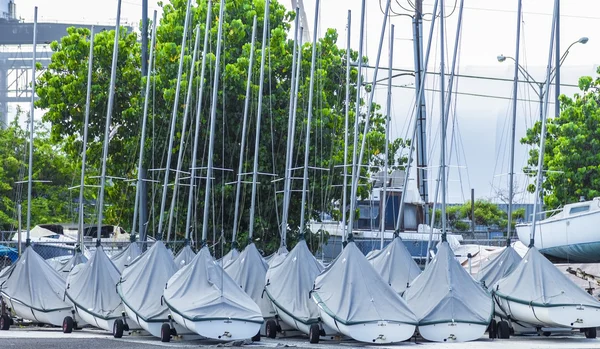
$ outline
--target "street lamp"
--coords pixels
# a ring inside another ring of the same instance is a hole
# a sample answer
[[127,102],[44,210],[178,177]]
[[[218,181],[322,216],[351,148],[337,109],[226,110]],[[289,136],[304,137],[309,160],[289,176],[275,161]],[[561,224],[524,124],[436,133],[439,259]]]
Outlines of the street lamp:
[[[542,119],[542,115],[544,92],[544,85],[548,83],[554,79],[554,75],[556,71],[556,66],[551,70],[549,79],[548,81],[540,82],[536,81],[527,71],[524,67],[519,64],[518,67],[519,71],[525,76],[526,82],[530,84],[539,98],[540,109],[540,122]],[[585,44],[590,40],[586,37],[582,37],[569,45],[561,57],[559,61],[559,66],[561,66],[568,55],[570,50],[572,46],[579,43],[581,44]],[[509,56],[505,56],[501,54],[497,58],[498,62],[503,62],[507,59],[515,60],[514,58]],[[555,88],[559,88],[558,84]]]

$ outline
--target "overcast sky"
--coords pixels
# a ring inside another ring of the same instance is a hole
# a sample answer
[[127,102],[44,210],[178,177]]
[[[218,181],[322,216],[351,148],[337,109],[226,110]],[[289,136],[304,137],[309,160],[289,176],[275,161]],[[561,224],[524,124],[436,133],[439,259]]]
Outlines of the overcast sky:
[[[459,93],[456,100],[455,145],[453,149],[449,187],[449,202],[461,202],[469,197],[470,188],[475,188],[476,197],[496,199],[494,187],[505,188],[508,169],[508,133],[512,88],[511,82],[459,78],[456,89]],[[517,0],[500,1],[480,0],[468,0],[465,7],[460,48],[459,69],[460,74],[512,79],[513,68],[509,62],[497,63],[498,54],[515,55],[516,11]],[[597,29],[600,25],[600,0],[563,1],[561,5],[561,50],[565,50],[569,44],[584,36],[589,37],[587,45],[574,45],[562,68],[561,84],[576,85],[579,75],[594,75],[600,54],[600,36]],[[539,81],[544,81],[550,35],[553,0],[523,0],[523,22],[521,44],[522,65]],[[39,7],[39,21],[58,21],[112,24],[116,16],[116,0],[56,0],[50,1],[16,0],[18,15],[26,20],[32,19],[34,4]],[[360,12],[360,0],[322,0],[318,34],[331,27],[338,29],[340,46],[345,46],[347,10],[352,10],[352,48],[357,50]],[[404,76],[394,79],[394,86],[392,109],[393,120],[392,134],[397,137],[406,137],[414,95],[411,77]],[[394,68],[413,69],[413,50],[411,20],[408,16],[395,16],[390,21],[395,25]],[[522,138],[527,128],[539,117],[538,98],[529,85],[524,83],[519,85],[519,98],[524,100],[518,104],[517,139]],[[365,48],[371,63],[375,61],[383,17],[378,0],[368,0],[366,18]],[[430,166],[437,166],[439,103],[436,92],[428,92],[426,96],[428,105]],[[141,17],[141,0],[122,0],[122,16],[124,22],[137,26]],[[453,49],[458,15],[456,10],[446,21],[448,50]],[[438,31],[433,36],[432,54],[428,71],[439,71]],[[528,149],[518,145],[515,166],[519,173],[525,163]],[[314,13],[314,1],[304,1],[307,22],[312,31]],[[377,87],[376,101],[385,106],[385,87]],[[383,66],[388,66],[387,32],[381,60]],[[452,13],[456,1],[446,0],[446,14]],[[149,17],[154,9],[160,11],[156,0],[149,0]],[[562,87],[561,92],[570,95],[576,92],[576,87]],[[424,0],[424,11],[431,11],[434,0]],[[517,178],[521,188],[528,184],[524,176],[518,173]],[[428,88],[440,88],[437,79],[429,79]],[[394,12],[409,14],[392,1]],[[424,37],[428,36],[430,22],[425,22]],[[406,8],[410,6],[407,0],[397,1]],[[529,201],[530,197],[522,196],[517,201]],[[292,0],[282,0],[290,9]],[[386,75],[388,71],[380,71],[380,78]],[[2,6],[8,0],[0,0]],[[450,50],[446,57],[452,57]]]

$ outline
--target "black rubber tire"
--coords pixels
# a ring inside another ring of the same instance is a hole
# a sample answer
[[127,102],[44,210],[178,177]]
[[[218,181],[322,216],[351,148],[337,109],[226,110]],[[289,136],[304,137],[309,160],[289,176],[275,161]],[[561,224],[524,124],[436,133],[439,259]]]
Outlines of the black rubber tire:
[[163,323],[161,327],[161,342],[170,342],[171,336],[171,328],[169,323]]
[[497,331],[496,333],[497,327],[497,321],[494,319],[492,319],[488,327],[488,335],[490,339],[495,339],[497,336]]
[[310,326],[309,335],[309,341],[311,344],[315,344],[319,343],[320,335],[320,329],[318,324],[313,324]]
[[256,335],[251,338],[252,341],[255,342],[259,342],[261,341],[261,337],[260,330]]
[[509,325],[507,321],[501,320],[503,321],[498,322],[497,327],[497,333],[496,331],[497,338],[502,339],[509,339],[510,337],[510,329]]
[[62,329],[64,334],[65,333],[72,333],[72,332],[74,328],[74,321],[72,317],[70,316],[66,316],[63,320]]
[[3,314],[5,315],[0,316],[0,330],[7,331],[5,330],[9,330],[12,322],[12,319],[7,314]]
[[584,332],[585,333],[585,337],[589,339],[595,339],[597,336],[597,329],[594,327],[590,328],[586,328]]
[[122,338],[124,330],[124,322],[120,319],[116,319],[113,325],[113,337],[116,338]]
[[276,338],[277,330],[277,322],[276,324],[275,320],[268,320],[265,326],[265,331],[266,337],[273,339]]
[[546,337],[552,336],[550,335],[553,334],[549,331],[546,331],[542,332],[542,335]]

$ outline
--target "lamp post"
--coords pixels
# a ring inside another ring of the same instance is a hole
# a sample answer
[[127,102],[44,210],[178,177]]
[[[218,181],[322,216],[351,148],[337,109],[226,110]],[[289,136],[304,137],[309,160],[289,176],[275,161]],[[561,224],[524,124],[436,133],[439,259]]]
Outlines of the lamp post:
[[[540,122],[542,119],[542,109],[544,94],[544,87],[546,83],[550,83],[554,78],[554,74],[556,73],[556,66],[551,71],[549,81],[539,82],[533,78],[525,68],[519,64],[518,67],[519,71],[523,74],[526,80],[534,90],[539,99],[539,104]],[[559,62],[559,66],[561,66],[568,55],[572,46],[579,43],[582,44],[586,44],[590,40],[586,37],[582,37],[568,46],[566,50],[560,58]],[[508,59],[515,61],[513,57],[501,55],[497,56],[498,62],[503,62]],[[556,88],[559,89],[560,88],[557,84]]]

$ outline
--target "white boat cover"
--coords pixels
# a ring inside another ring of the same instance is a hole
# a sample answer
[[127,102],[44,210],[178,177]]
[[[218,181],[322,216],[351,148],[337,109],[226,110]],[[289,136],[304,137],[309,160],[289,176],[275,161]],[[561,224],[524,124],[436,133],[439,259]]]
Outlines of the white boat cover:
[[196,253],[194,252],[189,244],[186,244],[177,255],[175,258],[174,262],[178,269],[179,269],[186,265],[190,263],[191,260],[195,257]]
[[417,319],[406,303],[387,283],[375,270],[362,253],[356,246],[354,242],[350,241],[335,261],[316,278],[312,296],[320,304],[321,310],[342,324],[351,325],[376,321],[385,321],[417,325]]
[[86,263],[88,259],[81,251],[76,250],[72,257],[67,257],[69,256],[58,257],[46,260],[59,274],[63,279],[66,279],[68,275],[75,266],[79,264]]
[[418,325],[429,325],[448,322],[479,324],[490,324],[494,304],[490,294],[474,279],[467,272],[454,257],[453,251],[447,242],[443,242],[439,246],[437,253],[428,266],[411,284],[409,288],[405,291],[403,296],[420,321]]
[[497,256],[486,264],[479,271],[476,277],[476,279],[483,283],[487,287],[493,285],[501,279],[507,276],[515,269],[522,259],[520,255],[510,246],[508,246]]
[[214,260],[207,247],[203,247],[189,264],[181,269],[170,278],[164,291],[164,300],[168,307],[174,312],[191,321],[208,321],[218,319],[234,319],[258,323],[262,323],[263,319],[259,307]]
[[107,320],[120,317],[123,310],[121,299],[115,289],[120,277],[120,272],[106,254],[102,246],[98,246],[91,258],[85,264],[76,266],[67,277],[67,284],[66,295],[79,309],[88,313],[95,317]]
[[263,294],[265,283],[265,276],[269,267],[257,249],[254,243],[250,243],[240,254],[237,259],[225,266],[224,270],[226,271],[241,289],[245,291],[260,308],[263,318],[273,317],[275,312],[269,299],[265,295],[263,298]]
[[111,256],[112,263],[117,267],[117,269],[121,272],[134,261],[137,257],[141,255],[142,252],[137,242],[131,242],[127,248]]
[[64,281],[56,271],[38,254],[29,246],[23,252],[18,260],[9,267],[3,270],[0,280],[0,289],[2,294],[27,306],[41,312],[48,312],[71,308],[70,304],[64,301],[64,289],[65,285]]
[[163,291],[168,280],[176,273],[178,269],[162,241],[156,241],[151,248],[124,270],[117,288],[122,301],[140,317],[147,322],[160,322],[167,321],[169,310],[166,305],[162,304]]
[[367,258],[378,273],[397,293],[402,294],[406,289],[409,283],[417,277],[421,272],[421,270],[413,259],[410,253],[400,238],[396,237],[382,250],[374,254]]
[[266,275],[266,296],[275,304],[287,314],[296,320],[304,324],[319,323],[319,311],[315,302],[310,299],[310,292],[313,288],[315,278],[323,271],[323,267],[312,254],[308,248],[305,240],[300,240],[288,255],[289,258],[285,258],[282,263],[269,268]]
[[275,253],[270,256],[267,262],[268,263],[270,267],[275,266],[281,263],[285,259],[289,252],[288,251],[286,246],[281,246]]
[[235,260],[236,259],[237,259],[240,253],[238,249],[236,248],[232,248],[228,253],[224,255],[221,259],[217,260],[217,261],[221,267],[225,267]]
[[511,274],[492,285],[492,291],[496,296],[516,302],[541,307],[550,307],[562,305],[584,305],[600,309],[600,303],[566,276],[534,247],[530,247],[529,251]]

